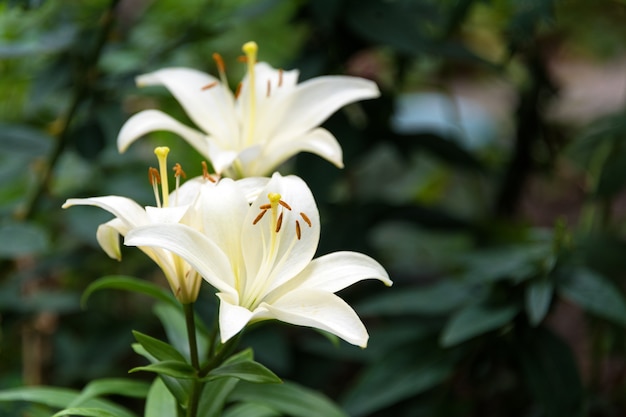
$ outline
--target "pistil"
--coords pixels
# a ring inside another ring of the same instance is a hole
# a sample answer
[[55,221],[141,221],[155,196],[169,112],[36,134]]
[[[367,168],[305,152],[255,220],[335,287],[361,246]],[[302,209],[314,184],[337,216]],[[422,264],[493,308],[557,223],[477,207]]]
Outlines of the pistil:
[[158,159],[159,163],[159,168],[161,180],[161,188],[163,203],[163,207],[169,207],[169,189],[167,173],[167,156],[170,150],[168,147],[156,147],[154,152]]
[[246,56],[246,60],[248,68],[248,72],[250,104],[250,117],[246,141],[248,145],[252,145],[252,140],[254,135],[256,114],[256,98],[255,75],[255,70],[254,70],[257,58],[258,45],[254,42],[248,42],[243,45],[242,49]]

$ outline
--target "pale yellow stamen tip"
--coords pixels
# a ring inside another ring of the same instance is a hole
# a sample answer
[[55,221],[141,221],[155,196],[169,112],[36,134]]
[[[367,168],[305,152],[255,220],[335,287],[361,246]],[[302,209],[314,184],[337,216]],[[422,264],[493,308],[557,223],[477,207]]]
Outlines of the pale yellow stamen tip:
[[154,150],[155,155],[159,158],[166,158],[170,150],[169,147],[163,146],[159,147],[156,147]]
[[242,48],[242,50],[248,57],[252,56],[256,58],[256,54],[258,50],[258,46],[256,42],[252,41],[245,43]]
[[268,196],[268,198],[272,204],[278,204],[281,198],[281,195],[278,193],[269,193]]

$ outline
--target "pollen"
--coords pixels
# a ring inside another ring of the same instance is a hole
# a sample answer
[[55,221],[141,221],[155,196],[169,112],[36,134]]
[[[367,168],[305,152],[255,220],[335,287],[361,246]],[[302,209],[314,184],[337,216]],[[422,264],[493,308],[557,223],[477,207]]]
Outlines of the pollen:
[[235,98],[238,98],[241,92],[242,87],[242,83],[240,82],[237,86],[235,93]]
[[262,209],[262,210],[253,221],[253,225],[256,225],[263,217],[268,210],[269,209]]
[[281,212],[277,220],[276,225],[275,231],[277,234],[280,230],[282,225],[283,217],[283,213]]
[[210,89],[216,86],[219,83],[216,81],[213,82],[208,84],[202,87],[201,90],[205,91],[206,90]]
[[150,185],[153,186],[156,184],[160,184],[161,180],[160,179],[159,173],[157,169],[152,167],[149,167],[148,172]]
[[212,175],[209,173],[208,168],[206,161],[203,161],[201,162],[203,174],[202,175],[204,179],[208,180],[213,183],[217,183],[217,179]]
[[312,223],[310,219],[305,213],[301,212],[300,211],[300,215],[305,222],[306,222],[309,227],[312,227]]
[[225,65],[222,56],[218,53],[213,53],[212,57],[216,64],[218,69],[218,72],[222,73],[225,72]]
[[301,238],[301,230],[300,225],[298,220],[296,220],[295,223],[295,227],[297,239],[300,240]]
[[174,167],[173,166],[173,170],[175,173],[175,177],[179,177],[186,178],[186,174],[179,163],[176,163]]
[[289,210],[290,211],[292,210],[291,206],[287,203],[284,201],[279,199],[278,203],[282,206]]

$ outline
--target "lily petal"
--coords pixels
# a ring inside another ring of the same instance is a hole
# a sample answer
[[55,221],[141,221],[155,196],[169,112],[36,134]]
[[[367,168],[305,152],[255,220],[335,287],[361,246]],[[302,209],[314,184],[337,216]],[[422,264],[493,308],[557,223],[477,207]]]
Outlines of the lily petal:
[[230,293],[236,292],[234,287],[235,279],[228,259],[221,249],[209,239],[189,226],[178,224],[163,224],[159,225],[152,225],[136,228],[130,231],[126,236],[124,244],[128,246],[134,246],[165,249],[172,252],[185,260],[213,286],[223,292]]
[[149,223],[145,210],[134,201],[128,198],[117,196],[105,196],[101,197],[96,197],[80,199],[69,199],[62,205],[62,209],[77,205],[86,205],[99,207],[113,214],[120,219],[130,228],[144,225]]
[[356,77],[344,76],[324,76],[314,78],[297,85],[289,95],[285,95],[282,99],[279,106],[273,110],[273,114],[282,114],[283,117],[274,119],[281,124],[276,128],[275,135],[272,139],[281,142],[294,136],[298,136],[318,126],[341,107],[360,100],[375,98],[380,95],[377,85],[372,81]]
[[384,268],[374,259],[361,253],[345,251],[328,254],[315,259],[296,277],[275,290],[273,294],[267,296],[268,300],[280,297],[296,288],[321,290],[334,293],[362,280],[371,279],[378,279],[386,285],[391,286],[392,282]]
[[[220,142],[233,140],[229,138],[237,137],[239,130],[234,110],[234,98],[227,86],[223,86],[216,78],[203,72],[188,68],[166,68],[147,74],[142,75],[137,78],[137,84],[141,86],[146,85],[164,85],[177,99],[193,122],[204,131],[212,135]],[[214,86],[209,88],[202,88],[210,85]]]
[[122,153],[136,140],[148,133],[161,130],[170,131],[179,135],[184,139],[199,152],[207,157],[207,145],[208,139],[206,135],[179,122],[168,115],[158,110],[144,110],[130,117],[122,127],[117,138],[118,151]]
[[237,294],[218,293],[217,295],[220,299],[219,316],[219,325],[221,342],[224,343],[241,331],[253,318],[255,314],[249,310],[238,305],[238,298]]
[[122,233],[119,229],[126,229],[122,221],[117,218],[98,226],[96,234],[97,241],[105,253],[111,258],[120,261],[122,257],[119,240]]
[[[311,191],[301,178],[294,176],[283,177],[276,172],[265,189],[260,194],[256,201],[250,207],[243,227],[242,250],[246,268],[248,273],[246,292],[249,297],[252,293],[258,296],[271,291],[302,271],[314,256],[319,240],[320,227],[319,214]],[[260,207],[269,202],[266,196],[270,193],[281,194],[281,199],[290,206],[291,210],[278,206],[283,216],[280,232],[276,232],[272,224],[271,213],[267,213],[254,225],[255,218],[261,213]],[[300,227],[300,240],[297,235],[296,220]],[[300,213],[304,213],[311,225],[305,222]]]
[[339,337],[352,344],[365,348],[369,337],[365,327],[353,309],[344,301],[333,293],[314,289],[299,289],[290,292],[278,300],[270,304],[264,302],[260,307],[265,307],[274,318],[291,324],[316,328],[327,331]]

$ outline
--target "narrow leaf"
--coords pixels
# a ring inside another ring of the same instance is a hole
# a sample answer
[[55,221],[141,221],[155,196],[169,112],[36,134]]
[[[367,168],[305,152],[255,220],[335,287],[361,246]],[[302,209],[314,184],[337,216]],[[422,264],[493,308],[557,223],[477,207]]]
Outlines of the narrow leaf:
[[176,400],[167,388],[161,379],[162,378],[156,378],[153,383],[148,394],[145,409],[144,417],[172,417],[177,416],[177,405]]
[[223,415],[223,417],[280,417],[282,414],[271,408],[265,405],[260,404],[248,403],[243,404],[238,404],[234,406],[229,408]]
[[105,410],[100,409],[96,408],[69,408],[56,413],[51,417],[72,416],[95,417],[118,417],[117,415]]
[[593,271],[586,269],[579,269],[574,272],[558,286],[558,291],[560,295],[579,305],[585,310],[591,313],[609,320],[621,325],[626,325],[626,302],[621,292],[613,283],[603,276]]
[[241,380],[234,378],[221,378],[206,383],[201,395],[198,407],[198,415],[204,417],[221,417],[223,409],[228,397],[239,382]]
[[447,347],[460,343],[479,335],[499,328],[510,322],[514,318],[518,311],[517,306],[491,307],[480,304],[474,304],[463,309],[454,315],[445,325],[440,341],[442,346]]
[[543,279],[532,283],[526,290],[525,295],[525,307],[531,325],[536,326],[542,321],[548,312],[552,299],[554,288],[553,283],[545,279]]
[[88,286],[83,294],[81,301],[81,305],[85,305],[88,299],[94,292],[106,289],[120,289],[140,293],[172,305],[178,306],[176,299],[167,291],[149,282],[135,278],[126,276],[106,276],[97,280]]
[[183,355],[170,345],[160,340],[144,334],[137,331],[133,331],[133,334],[136,340],[144,347],[147,352],[159,361],[174,360],[173,361],[185,362]]
[[90,382],[83,390],[68,406],[68,408],[76,407],[83,404],[89,399],[96,397],[107,395],[120,395],[128,397],[141,398],[145,398],[149,388],[147,384],[143,382],[119,378],[112,378],[110,379],[101,379]]
[[196,377],[196,372],[192,366],[185,362],[169,360],[170,361],[163,361],[144,366],[136,367],[130,370],[129,373],[132,373],[140,371],[154,372],[160,374],[177,378],[192,379]]
[[279,383],[283,381],[270,370],[261,364],[257,362],[249,360],[249,361],[238,362],[229,364],[224,364],[210,372],[205,379],[210,380],[227,377],[234,377],[246,381],[256,383]]

